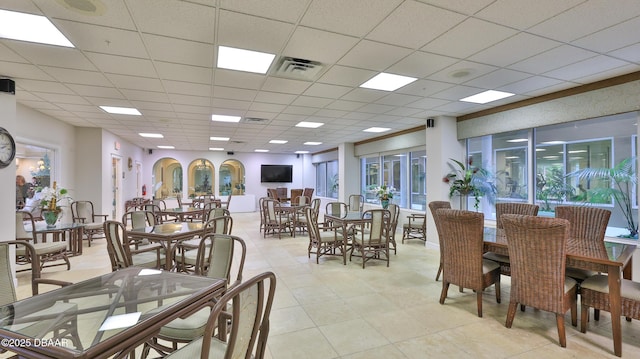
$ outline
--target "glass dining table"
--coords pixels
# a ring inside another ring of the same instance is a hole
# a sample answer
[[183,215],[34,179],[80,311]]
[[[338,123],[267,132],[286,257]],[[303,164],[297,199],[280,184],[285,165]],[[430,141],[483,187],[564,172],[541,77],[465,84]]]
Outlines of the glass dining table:
[[196,236],[204,236],[205,224],[201,222],[169,222],[143,228],[134,228],[127,231],[127,236],[134,240],[141,240],[146,239],[150,241],[160,243],[167,254],[166,257],[165,269],[173,268],[173,256],[168,254],[174,254],[174,248],[180,241],[192,239]]
[[[567,246],[566,266],[576,268],[589,270],[608,274],[608,283],[610,299],[610,308],[615,356],[622,356],[621,311],[621,278],[631,279],[632,275],[632,258],[636,249],[636,245],[608,242],[604,242],[605,254],[597,249],[572,245]],[[508,246],[506,237],[503,229],[484,227],[484,251],[508,255]]]
[[157,333],[164,324],[210,304],[212,300],[225,287],[226,279],[217,279],[159,270],[130,267],[9,304],[0,307],[0,347],[28,358],[90,358],[125,357],[135,348]]

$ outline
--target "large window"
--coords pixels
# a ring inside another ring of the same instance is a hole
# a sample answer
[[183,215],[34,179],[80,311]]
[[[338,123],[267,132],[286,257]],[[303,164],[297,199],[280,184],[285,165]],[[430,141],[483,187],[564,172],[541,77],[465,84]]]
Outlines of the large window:
[[[527,156],[530,130],[523,130],[485,136],[469,139],[467,143],[468,155],[474,166],[484,168],[488,173],[491,187],[495,189],[495,193],[482,196],[480,207],[486,218],[495,219],[495,202],[526,202],[528,198],[529,181]],[[469,197],[468,208],[472,208],[474,199]]]
[[393,188],[393,195],[392,202],[403,208],[408,208],[422,211],[426,210],[426,150],[416,150],[416,151],[388,154],[372,157],[361,157],[362,189],[361,189],[367,203],[380,204],[380,201],[377,197],[375,189],[383,184]]
[[338,160],[323,162],[316,164],[316,195],[320,197],[338,198],[339,184],[339,175]]
[[[540,205],[540,216],[554,216],[555,207],[561,204],[598,206],[613,211],[609,222],[608,235],[625,235],[630,227],[637,226],[637,198],[636,150],[638,112],[628,113],[547,126],[529,130],[524,130],[467,139],[468,154],[476,164],[481,163],[492,175],[496,191],[495,201],[500,202],[526,201]],[[483,197],[481,208],[487,218],[495,218],[494,204]],[[624,176],[611,176],[607,174],[621,172]],[[533,158],[535,163],[529,163],[528,158]],[[620,165],[630,163],[627,167]]]

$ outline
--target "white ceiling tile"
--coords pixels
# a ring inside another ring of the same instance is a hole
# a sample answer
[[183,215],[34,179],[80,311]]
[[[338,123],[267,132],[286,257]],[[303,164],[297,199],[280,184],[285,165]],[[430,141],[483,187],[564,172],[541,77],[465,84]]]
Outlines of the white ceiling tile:
[[[325,64],[332,64],[336,62],[350,49],[358,42],[358,38],[346,36],[330,32],[304,27],[297,27],[282,53],[287,56],[314,61],[318,61]],[[308,45],[313,44],[313,46]]]
[[[282,104],[273,104],[257,102],[252,102],[249,108],[249,110],[254,111],[261,111],[265,112],[278,113],[283,110],[286,106]],[[248,117],[261,117],[259,116],[254,116],[248,115]]]
[[635,18],[613,26],[596,33],[583,37],[571,43],[576,46],[588,49],[592,51],[603,53],[618,49],[635,44],[639,43],[638,38],[632,38],[625,36],[627,34],[637,32],[640,27],[640,17]]
[[336,65],[330,68],[325,73],[318,81],[322,83],[333,84],[345,86],[358,87],[376,74],[375,71],[364,70]]
[[[25,79],[22,79],[16,82],[16,87],[23,90],[27,91],[42,92],[51,92],[64,94],[68,94],[70,95],[74,93],[71,89],[71,87],[58,82],[52,81],[45,81]],[[2,68],[1,65],[0,63],[0,68]]]
[[86,71],[75,69],[70,69],[42,66],[41,69],[45,71],[54,78],[59,81],[69,83],[102,86],[111,86],[110,82],[106,79],[104,75],[99,72],[91,71]]
[[451,83],[463,83],[486,74],[494,71],[498,69],[497,67],[487,65],[468,61],[461,61],[440,71],[428,77],[432,80]]
[[420,78],[425,77],[457,62],[459,60],[451,57],[428,53],[420,51],[417,51],[412,53],[388,68],[387,72],[407,76]]
[[335,99],[339,98],[351,90],[351,87],[331,85],[322,83],[315,83],[310,86],[304,91],[304,95],[308,96],[319,97],[331,98]]
[[147,33],[192,40],[211,44],[214,42],[215,26],[215,8],[210,6],[204,6],[184,1],[177,2],[173,0],[136,0],[127,2],[128,7],[131,11],[136,22],[139,31]]
[[412,50],[405,48],[366,40],[361,41],[342,57],[338,63],[340,65],[372,70],[383,71],[403,58],[410,54]]
[[[245,110],[249,109],[251,102],[245,101],[240,101],[229,99],[215,99],[215,97],[212,101],[212,106],[214,107],[230,109],[236,109]],[[221,114],[223,113],[218,113]]]
[[342,99],[333,102],[328,105],[327,106],[328,109],[340,110],[345,111],[353,111],[359,108],[365,104],[362,102],[350,101]]
[[479,11],[476,15],[481,18],[498,23],[504,24],[511,27],[523,30],[528,28],[565,11],[576,5],[580,4],[584,0],[565,0],[561,1],[553,0],[539,0],[535,1],[525,0],[498,0]]
[[496,87],[496,90],[514,93],[517,94],[525,94],[535,90],[539,90],[547,87],[555,85],[561,82],[561,80],[540,76],[533,76],[504,86]]
[[124,99],[123,94],[114,87],[102,87],[86,85],[70,84],[67,86],[77,94],[81,94],[86,97],[100,97],[105,98]]
[[358,109],[359,112],[370,113],[376,113],[378,114],[385,113],[394,109],[394,106],[385,105],[381,104],[376,104],[373,103],[365,105]]
[[259,89],[265,80],[264,75],[246,72],[221,69],[216,69],[214,73],[214,84],[218,86],[238,87],[248,89]]
[[600,69],[601,71],[605,71],[620,67],[629,64],[625,62],[605,56],[600,55],[562,67],[544,74],[546,76],[560,79],[568,81],[574,81],[575,79],[587,76],[593,73],[593,69],[596,68]]
[[297,96],[297,95],[272,92],[265,91],[261,91],[255,96],[255,101],[266,103],[282,104],[287,105],[291,103]]
[[420,99],[420,97],[416,96],[397,93],[391,93],[375,101],[375,103],[396,106],[403,106],[410,103],[414,102]]
[[455,86],[451,83],[427,80],[418,80],[401,88],[395,91],[397,92],[411,95],[420,96],[426,97],[443,90]]
[[640,71],[640,66],[633,64],[634,65],[628,64],[630,65],[626,65],[602,71],[602,72],[581,77],[574,80],[576,82],[586,84],[608,79],[619,76],[629,74],[635,72]]
[[[127,7],[124,6],[124,0],[111,0],[105,3],[104,12],[97,11],[92,14],[87,14],[70,7],[63,2],[44,0],[31,0],[48,16],[57,19],[62,19],[80,22],[88,22],[87,18],[91,19],[91,23],[116,28],[123,28],[135,30],[135,26],[129,15]],[[81,6],[84,4],[78,4]],[[100,10],[98,7],[96,10]]]
[[312,84],[309,82],[296,80],[286,79],[274,77],[268,77],[264,82],[264,86],[262,86],[262,90],[276,92],[294,94],[298,94],[303,92]]
[[205,96],[209,97],[212,96],[212,89],[210,85],[197,83],[178,81],[164,80],[163,82],[164,88],[168,93],[188,95],[199,96]]
[[7,46],[17,53],[22,57],[35,65],[39,65],[72,68],[90,71],[95,71],[96,69],[78,49],[64,47],[44,45],[35,45],[31,43],[17,41],[13,42],[7,42]]
[[474,18],[469,18],[423,47],[422,50],[438,54],[445,54],[449,56],[460,58],[466,58],[469,56],[516,34],[516,30]]
[[405,1],[398,7],[365,37],[376,41],[399,45],[413,49],[418,49],[464,20],[465,16],[451,11],[420,3],[413,1]]
[[614,25],[618,23],[640,15],[640,7],[636,0],[617,0],[614,7],[611,2],[606,0],[593,0],[586,1],[539,24],[529,29],[529,32],[565,42],[570,42],[595,32]]
[[224,9],[228,9],[245,13],[291,22],[296,22],[300,19],[307,8],[311,0],[271,0],[267,2],[260,0],[245,0],[241,1],[233,0],[220,0],[220,7]]
[[266,19],[262,17],[252,16],[222,10],[220,13],[220,29],[217,34],[218,45],[229,46],[256,51],[271,53],[275,54],[282,49],[293,32],[294,26],[284,22]]
[[440,106],[442,106],[452,101],[448,100],[431,98],[424,98],[426,99],[419,100],[414,102],[407,105],[408,107],[426,110],[436,108]]
[[456,101],[469,96],[474,95],[483,91],[481,88],[458,85],[435,94],[431,97],[442,99]]
[[494,2],[496,0],[476,0],[472,1],[464,0],[417,0],[419,1],[450,10],[468,15],[472,15],[477,13],[480,10],[484,8],[488,5]]
[[292,106],[301,106],[310,107],[321,108],[325,106],[332,101],[331,99],[318,97],[304,96],[300,96],[293,101]]
[[640,43],[632,45],[615,51],[610,52],[609,55],[615,57],[631,62],[634,62],[640,64]]
[[234,99],[248,101],[253,101],[255,98],[258,92],[254,90],[235,88],[231,87],[219,86],[215,86],[213,89],[213,96],[219,98]]
[[390,93],[386,91],[377,90],[362,88],[355,88],[347,94],[340,98],[343,100],[359,102],[363,103],[374,102]]
[[135,57],[144,57],[148,56],[140,34],[136,31],[126,30],[108,27],[100,26],[93,24],[61,21],[62,30],[73,44],[78,48],[85,51]]
[[[402,2],[399,0],[352,0],[348,1],[338,0],[324,0],[322,1],[313,1],[309,7],[301,21],[302,25],[325,30],[342,33],[358,37],[364,36],[375,27],[378,22],[382,20]],[[366,13],[366,17],[361,15]]]
[[598,54],[569,45],[563,45],[558,47],[531,57],[527,59],[509,66],[510,68],[534,74],[541,74],[567,65],[573,63],[597,56]]
[[154,61],[154,65],[160,78],[165,79],[206,84],[211,84],[213,71],[210,64],[208,67],[201,67],[178,64],[164,62],[158,61]]
[[169,100],[168,96],[163,92],[145,91],[130,89],[121,89],[122,93],[129,99],[133,101],[141,101],[158,102],[162,103],[170,101]]
[[213,45],[202,43],[148,34],[143,34],[143,40],[150,54],[152,60],[171,62],[189,65],[206,67],[214,65],[213,56]]
[[147,59],[143,59],[119,56],[93,53],[87,53],[86,56],[101,72],[146,77],[157,77],[156,71],[154,70],[153,63]]
[[158,91],[163,91],[162,83],[159,79],[155,78],[134,77],[134,76],[111,74],[106,74],[106,77],[110,80],[109,84],[113,84],[117,87],[123,89],[137,90]]
[[504,85],[522,80],[531,76],[530,74],[522,72],[506,69],[498,69],[498,70],[476,78],[464,83],[464,84],[468,86],[472,86],[482,88],[495,88]]
[[538,36],[525,33],[520,33],[514,36],[485,49],[469,57],[469,60],[486,64],[491,64],[499,66],[507,66],[553,48],[561,45],[561,43]]

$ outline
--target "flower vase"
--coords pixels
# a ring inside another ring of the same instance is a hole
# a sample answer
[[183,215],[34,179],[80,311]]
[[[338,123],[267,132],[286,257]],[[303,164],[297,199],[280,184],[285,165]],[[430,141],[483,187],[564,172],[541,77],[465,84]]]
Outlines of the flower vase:
[[60,210],[52,210],[54,211],[48,210],[42,210],[42,215],[47,225],[47,228],[50,228],[55,227],[57,221],[61,212]]
[[387,209],[389,205],[389,199],[381,199],[381,204],[383,209]]

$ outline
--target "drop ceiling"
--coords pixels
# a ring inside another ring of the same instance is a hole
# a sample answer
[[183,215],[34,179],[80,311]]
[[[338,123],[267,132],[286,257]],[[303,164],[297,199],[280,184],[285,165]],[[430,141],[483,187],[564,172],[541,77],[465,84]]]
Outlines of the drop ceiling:
[[[103,128],[146,149],[171,144],[178,150],[206,150],[213,146],[244,153],[267,148],[271,153],[317,152],[380,135],[363,132],[368,127],[388,127],[392,133],[425,125],[428,116],[459,116],[640,70],[640,3],[636,0],[603,0],[476,0],[472,1],[450,0],[189,0],[2,0],[0,8],[47,16],[76,47],[67,48],[0,39],[0,76],[15,80],[17,102],[74,126]],[[268,74],[264,75],[215,68],[218,45],[277,54]],[[357,87],[381,71],[419,79],[393,92],[364,89]],[[288,76],[276,70],[284,57],[314,61],[322,66],[309,76]],[[516,93],[513,97],[482,105],[457,101],[488,89]],[[143,116],[110,115],[97,106],[136,107]],[[233,124],[210,121],[213,113],[256,119]],[[326,125],[316,129],[294,127],[300,121],[322,122]],[[164,139],[141,138],[140,132],[164,134]],[[210,141],[210,136],[229,137],[229,142]],[[303,145],[308,141],[322,141],[320,146]],[[270,144],[269,140],[287,140],[287,144]]]

